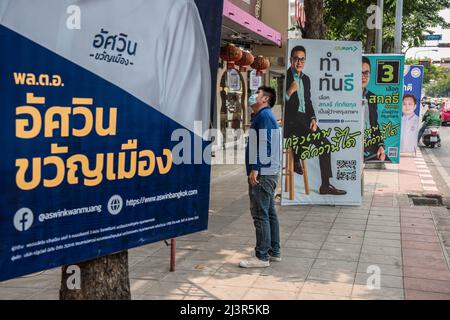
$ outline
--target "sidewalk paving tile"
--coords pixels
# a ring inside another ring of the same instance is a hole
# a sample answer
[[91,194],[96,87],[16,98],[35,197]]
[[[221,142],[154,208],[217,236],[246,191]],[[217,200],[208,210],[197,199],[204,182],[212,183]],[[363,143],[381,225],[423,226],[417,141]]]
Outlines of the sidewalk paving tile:
[[0,291],[0,300],[27,300],[32,296],[38,294],[43,291],[41,288],[18,288],[14,289],[10,288],[2,288]]
[[247,292],[242,299],[245,300],[294,300],[297,296],[297,292],[268,289],[252,288],[250,288]]
[[405,277],[416,278],[435,280],[450,281],[450,275],[449,271],[444,269],[442,270],[438,270],[420,267],[413,267],[406,265],[404,269],[404,273]]
[[304,281],[297,278],[288,278],[281,275],[267,275],[261,274],[256,280],[253,284],[251,288],[264,289],[286,291],[299,292],[303,285],[304,285]]
[[394,227],[396,226],[387,226],[371,225],[367,225],[366,231],[372,231],[389,233],[400,233],[400,226]]
[[401,266],[402,264],[402,257],[400,256],[390,256],[374,254],[365,253],[361,253],[359,261],[374,264],[386,264],[390,265]]
[[318,256],[318,259],[339,260],[349,261],[353,261],[357,262],[360,254],[360,252],[353,252],[330,250],[321,250]]
[[332,235],[339,235],[357,237],[363,237],[365,232],[362,230],[352,230],[345,228],[340,228],[334,227],[330,230],[329,234]]
[[355,279],[355,272],[351,271],[342,271],[328,270],[316,268],[312,268],[307,278],[307,280],[329,281],[334,282],[340,282],[349,284],[353,284]]
[[361,244],[357,244],[339,243],[326,240],[328,241],[324,242],[323,246],[321,250],[333,251],[346,252],[359,253],[361,250]]
[[405,299],[408,300],[450,300],[450,294],[444,294],[431,292],[421,291],[406,289],[405,292]]
[[424,249],[417,249],[403,248],[403,256],[405,257],[409,256],[414,257],[424,258],[439,259],[444,259],[444,255],[443,255],[442,251],[432,251]]
[[340,282],[322,281],[316,280],[307,280],[304,285],[301,291],[303,293],[326,293],[331,295],[340,296],[351,296],[353,284],[349,284]]
[[212,284],[205,284],[201,286],[201,290],[195,295],[190,294],[189,300],[199,300],[199,297],[206,296],[214,299],[215,300],[242,300],[244,296],[249,289],[249,287],[245,286],[235,286],[231,287],[227,286],[223,286]]
[[366,231],[365,234],[365,238],[376,239],[396,240],[401,240],[401,236],[400,233],[383,232],[377,231]]
[[353,288],[352,294],[352,298],[376,300],[404,300],[404,290],[397,288],[385,288],[381,287],[380,289],[370,289],[365,285],[361,285],[355,284]]
[[418,267],[433,269],[438,270],[448,270],[448,267],[446,261],[442,258],[435,259],[437,258],[435,258],[414,256],[410,256],[406,255],[408,256],[404,256],[403,260],[405,266]]
[[[403,277],[401,276],[396,276],[380,274],[380,287],[383,288],[396,288],[403,289]],[[370,277],[374,274],[368,273],[357,273],[356,276],[355,280],[355,284],[362,285],[367,285],[368,281],[370,282],[371,278]]]
[[256,280],[260,274],[246,274],[226,272],[222,273],[216,272],[213,277],[208,279],[205,284],[219,286],[247,287],[251,287]]
[[406,233],[401,235],[402,241],[419,241],[424,242],[439,243],[439,240],[437,236],[435,235],[429,236],[431,235],[422,235],[416,234]]
[[329,295],[325,293],[323,294],[312,293],[306,292],[302,292],[297,296],[297,300],[350,300],[350,297],[346,296],[339,296]]
[[401,248],[397,247],[389,247],[381,245],[382,244],[376,245],[369,245],[365,243],[364,244],[361,251],[363,253],[372,254],[376,254],[390,256],[401,256],[402,252]]
[[431,251],[437,251],[441,252],[443,250],[442,249],[441,245],[437,242],[430,242],[414,241],[404,240],[400,243],[402,243],[402,248],[405,249],[415,249]]
[[334,235],[330,234],[326,239],[326,242],[338,243],[349,244],[358,245],[362,245],[364,238],[362,237],[354,237],[350,235]]
[[316,259],[312,267],[313,269],[316,268],[320,269],[336,271],[336,272],[345,271],[356,272],[357,268],[358,262],[352,261],[339,260],[325,259]]
[[[386,264],[382,264],[378,263],[374,265],[376,266],[380,268],[381,276],[383,277],[384,275],[402,277],[403,275],[403,270],[402,266],[398,266]],[[359,262],[357,272],[359,273],[363,273],[368,275],[372,274],[372,267],[373,269],[374,264],[365,262]]]
[[369,238],[365,237],[367,238],[364,238],[364,245],[367,246],[378,246],[389,247],[400,248],[402,247],[402,243],[401,240],[380,239]]
[[176,270],[176,272],[170,272],[162,278],[161,277],[160,281],[169,282],[180,282],[182,283],[186,282],[198,284],[203,284],[213,276],[213,272],[203,271],[196,271],[180,270]]
[[282,248],[282,256],[285,257],[307,258],[316,258],[319,252],[319,249],[313,249],[293,248],[289,248],[285,247],[287,248]]
[[422,235],[433,236],[437,236],[434,226],[433,228],[422,228],[416,227],[412,228],[408,227],[402,227],[402,234],[407,234]]
[[437,293],[450,294],[450,281],[435,280],[427,279],[414,278],[404,277],[404,283],[405,289],[421,291],[433,292]]
[[322,237],[322,238],[327,236],[330,231],[330,228],[313,228],[305,226],[299,225],[291,234],[292,236],[303,235],[308,235],[308,239],[315,240],[314,238]]
[[304,249],[320,249],[324,241],[317,241],[297,240],[289,240],[287,241],[286,242],[285,247],[295,248]]
[[337,229],[342,229],[354,231],[358,231],[363,232],[365,229],[366,231],[366,223],[362,224],[353,224],[345,223],[339,222],[341,223],[334,223],[332,229],[330,230]]

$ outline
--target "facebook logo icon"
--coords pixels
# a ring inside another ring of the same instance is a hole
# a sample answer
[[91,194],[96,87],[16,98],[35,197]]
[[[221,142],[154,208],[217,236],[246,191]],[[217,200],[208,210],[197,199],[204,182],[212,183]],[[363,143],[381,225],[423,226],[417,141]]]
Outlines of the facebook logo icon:
[[32,211],[28,208],[20,208],[16,213],[14,217],[14,225],[17,230],[22,232],[28,230],[31,226],[33,222],[34,217]]

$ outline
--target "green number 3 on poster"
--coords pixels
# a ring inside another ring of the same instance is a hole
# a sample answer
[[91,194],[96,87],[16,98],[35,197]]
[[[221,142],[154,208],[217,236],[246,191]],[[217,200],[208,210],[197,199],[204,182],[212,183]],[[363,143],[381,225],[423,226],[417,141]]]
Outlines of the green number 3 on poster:
[[376,77],[377,81],[377,84],[398,84],[399,82],[399,61],[379,60],[377,62],[377,73]]
[[382,79],[383,82],[391,82],[393,80],[394,76],[393,72],[394,70],[392,65],[383,65],[382,68],[383,66],[384,75]]

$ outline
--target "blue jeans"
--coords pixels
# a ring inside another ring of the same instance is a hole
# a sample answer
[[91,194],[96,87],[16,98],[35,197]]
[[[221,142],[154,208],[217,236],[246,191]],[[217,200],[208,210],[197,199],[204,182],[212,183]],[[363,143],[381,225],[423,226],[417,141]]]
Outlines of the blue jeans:
[[259,184],[255,186],[249,185],[250,209],[256,232],[256,241],[255,254],[260,260],[267,261],[269,260],[269,255],[279,257],[280,255],[280,237],[279,224],[275,207],[274,196],[278,180],[278,175],[258,175]]
[[418,144],[420,141],[421,137],[422,137],[425,130],[427,126],[427,124],[425,121],[419,131],[418,136]]

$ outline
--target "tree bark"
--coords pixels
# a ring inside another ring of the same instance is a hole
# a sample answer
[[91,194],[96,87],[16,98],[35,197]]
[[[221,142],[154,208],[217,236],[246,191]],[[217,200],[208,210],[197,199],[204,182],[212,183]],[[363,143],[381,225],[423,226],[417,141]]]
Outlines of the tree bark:
[[324,39],[325,33],[325,28],[323,15],[324,1],[322,0],[304,0],[305,16],[305,27],[303,31],[303,37],[309,39]]
[[60,291],[60,300],[130,300],[131,296],[129,280],[128,263],[128,251],[123,251],[118,253],[79,263],[78,265],[80,272],[79,276],[80,282],[79,289],[73,289],[74,273],[70,268],[67,273],[68,266],[62,266],[62,275]]

